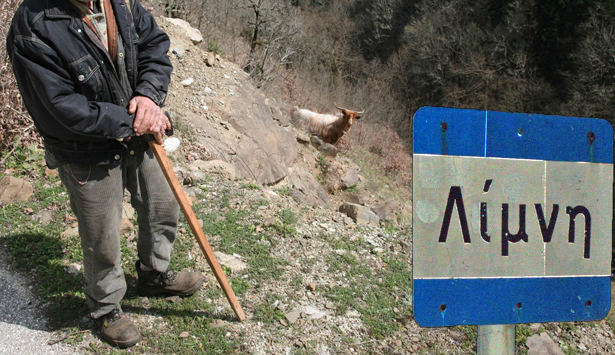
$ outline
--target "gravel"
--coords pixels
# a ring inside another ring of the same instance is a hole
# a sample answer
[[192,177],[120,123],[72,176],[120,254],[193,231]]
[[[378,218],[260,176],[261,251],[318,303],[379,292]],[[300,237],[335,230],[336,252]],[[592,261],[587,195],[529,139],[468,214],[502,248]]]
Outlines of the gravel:
[[30,290],[29,281],[23,276],[12,271],[12,266],[4,250],[0,250],[0,299],[0,345],[0,355],[47,354],[77,354],[77,350],[66,344],[60,343],[49,346],[48,342],[59,337],[51,332],[42,313],[40,301]]

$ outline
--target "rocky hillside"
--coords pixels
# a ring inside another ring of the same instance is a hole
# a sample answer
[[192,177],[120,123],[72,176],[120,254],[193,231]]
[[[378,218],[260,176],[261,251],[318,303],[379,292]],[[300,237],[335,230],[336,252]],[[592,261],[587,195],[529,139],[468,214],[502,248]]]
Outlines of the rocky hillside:
[[[203,290],[191,298],[145,299],[133,294],[136,234],[134,213],[126,202],[123,226],[123,261],[129,288],[122,306],[145,335],[141,343],[130,349],[130,353],[240,354],[475,354],[476,327],[419,328],[412,316],[411,192],[374,173],[365,159],[366,152],[342,151],[311,138],[296,122],[290,122],[289,108],[263,95],[238,66],[199,48],[200,34],[181,21],[158,18],[158,23],[172,37],[171,56],[175,68],[166,108],[173,116],[180,148],[169,155],[207,235],[248,319],[238,323],[184,220],[179,232],[172,264],[177,269],[196,269],[208,277]],[[1,226],[2,240],[16,264],[41,277],[37,288],[50,308],[57,308],[53,317],[68,323],[58,328],[60,333],[83,334],[69,337],[76,352],[109,353],[117,350],[101,342],[93,324],[86,316],[78,239],[75,220],[69,213],[66,195],[52,171],[41,174],[29,174],[39,181],[30,204],[3,205],[1,217],[11,222]],[[517,325],[517,350],[519,354],[601,354],[614,353],[612,321],[609,316],[604,322]],[[32,155],[15,165],[23,167],[39,152],[32,148]],[[15,174],[10,168],[3,175]]]
[[[253,220],[257,234],[259,229],[286,224],[284,215],[289,214],[298,218],[293,231],[279,239],[259,242],[275,247],[270,251],[283,265],[283,275],[257,285],[240,300],[250,317],[246,322],[227,324],[231,335],[245,339],[241,347],[248,353],[260,354],[301,353],[389,353],[454,354],[475,352],[475,327],[420,329],[411,317],[411,209],[407,191],[398,194],[398,199],[387,198],[369,187],[379,182],[367,181],[358,166],[331,146],[324,146],[300,129],[300,122],[290,122],[289,108],[264,96],[251,83],[247,75],[237,66],[198,48],[199,35],[176,20],[160,20],[161,25],[172,37],[171,48],[175,70],[168,104],[177,119],[184,145],[174,156],[179,167],[178,174],[193,184],[207,172],[220,171],[215,183],[209,183],[206,199],[220,197],[215,191],[238,190],[248,181],[263,186],[239,197],[232,197],[228,204],[242,210],[261,201]],[[518,325],[518,352],[550,350],[554,355],[563,349],[567,353],[609,353],[613,351],[611,323]],[[252,270],[237,256],[221,260],[229,265],[238,262],[232,276],[250,279]],[[268,301],[278,315],[273,323],[259,321],[258,305]]]
[[287,187],[298,202],[315,207],[319,206],[336,210],[345,202],[372,207],[364,210],[354,206],[366,218],[377,224],[381,220],[396,220],[409,225],[411,210],[409,201],[384,201],[385,197],[378,194],[371,195],[362,188],[364,180],[357,165],[341,155],[336,147],[313,140],[299,122],[290,122],[289,107],[268,98],[252,84],[245,72],[232,63],[222,60],[219,55],[201,50],[198,45],[202,39],[199,33],[182,20],[174,19],[162,19],[159,24],[171,37],[171,54],[174,66],[172,81],[166,108],[173,116],[183,143],[180,150],[173,155],[179,166],[190,166],[192,170],[203,172],[222,169],[230,176],[276,188]]

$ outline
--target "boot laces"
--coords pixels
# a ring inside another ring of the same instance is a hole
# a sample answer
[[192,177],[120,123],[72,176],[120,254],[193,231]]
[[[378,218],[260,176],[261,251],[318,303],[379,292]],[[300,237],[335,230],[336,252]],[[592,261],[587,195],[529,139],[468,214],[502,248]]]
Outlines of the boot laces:
[[160,273],[161,281],[164,287],[168,286],[172,286],[176,281],[177,276],[177,272],[170,268],[168,268],[166,272],[162,273]]
[[105,325],[112,324],[118,320],[122,318],[122,313],[120,309],[116,308],[111,311],[104,316],[103,317],[103,321]]
[[109,320],[116,320],[120,318],[121,318],[121,314],[119,309],[115,308],[117,309],[114,309],[106,315]]

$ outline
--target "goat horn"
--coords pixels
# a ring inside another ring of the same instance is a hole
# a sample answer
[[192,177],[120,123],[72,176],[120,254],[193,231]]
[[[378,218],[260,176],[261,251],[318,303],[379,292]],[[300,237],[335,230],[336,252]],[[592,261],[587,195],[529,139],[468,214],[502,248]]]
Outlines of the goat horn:
[[[348,109],[340,107],[335,103],[334,102],[335,107],[340,110],[343,111],[348,111]],[[362,114],[366,111],[364,109],[363,111],[355,112],[358,114]]]

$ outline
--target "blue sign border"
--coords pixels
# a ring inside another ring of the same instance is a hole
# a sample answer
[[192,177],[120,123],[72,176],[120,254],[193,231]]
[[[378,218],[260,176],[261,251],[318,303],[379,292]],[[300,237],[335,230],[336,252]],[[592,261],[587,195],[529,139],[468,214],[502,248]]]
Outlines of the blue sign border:
[[427,327],[452,326],[465,324],[472,325],[531,323],[598,320],[606,317],[610,309],[610,277],[550,277],[546,278],[504,278],[442,279],[417,279],[413,281],[415,319],[419,325]]
[[[414,114],[413,131],[413,146],[414,154],[427,154],[539,160],[580,162],[613,163],[613,128],[609,122],[602,119],[499,112],[429,107],[422,107]],[[579,129],[581,122],[583,129]]]

